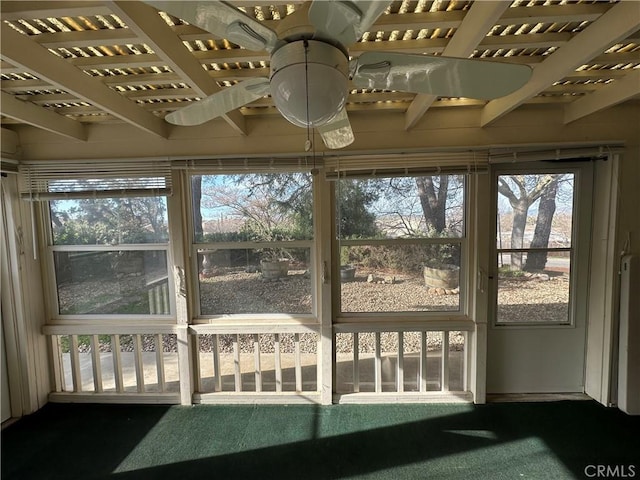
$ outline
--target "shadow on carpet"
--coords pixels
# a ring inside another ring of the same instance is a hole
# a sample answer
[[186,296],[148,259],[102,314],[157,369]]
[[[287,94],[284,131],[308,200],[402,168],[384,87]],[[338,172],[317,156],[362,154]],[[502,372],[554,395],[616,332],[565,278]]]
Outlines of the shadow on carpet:
[[617,466],[619,472],[640,474],[640,456],[636,448],[640,419],[589,401],[565,401],[542,403],[509,403],[474,406],[457,404],[388,405],[196,406],[156,406],[51,404],[2,431],[2,480],[86,479],[93,478],[118,480],[141,479],[325,479],[358,478],[405,479],[429,478],[440,479],[539,479],[588,478],[587,474],[597,472],[589,466]]

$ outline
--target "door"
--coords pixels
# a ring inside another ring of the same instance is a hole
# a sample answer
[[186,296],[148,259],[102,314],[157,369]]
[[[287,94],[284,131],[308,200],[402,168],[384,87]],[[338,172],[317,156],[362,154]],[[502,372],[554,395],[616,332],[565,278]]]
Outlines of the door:
[[496,241],[493,250],[491,279],[493,306],[488,336],[487,365],[487,393],[557,393],[584,392],[585,354],[588,263],[590,232],[591,184],[592,180],[590,164],[561,165],[548,163],[515,168],[496,168],[493,173]]

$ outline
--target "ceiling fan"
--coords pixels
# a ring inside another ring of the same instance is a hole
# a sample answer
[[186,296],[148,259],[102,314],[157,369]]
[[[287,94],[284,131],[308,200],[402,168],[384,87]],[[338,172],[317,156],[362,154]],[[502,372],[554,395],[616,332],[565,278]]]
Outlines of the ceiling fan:
[[529,66],[481,60],[389,52],[366,52],[350,60],[347,46],[356,42],[373,24],[391,2],[380,0],[361,0],[339,1],[316,0],[306,4],[280,21],[277,33],[232,5],[221,1],[145,1],[150,5],[243,47],[254,51],[265,50],[270,54],[270,76],[245,80],[168,115],[164,118],[172,124],[188,126],[201,124],[270,94],[279,112],[292,123],[300,127],[317,129],[326,146],[331,149],[343,148],[353,142],[354,137],[345,107],[349,91],[349,78],[357,88],[401,91],[449,97],[464,97],[488,100],[509,94],[524,85],[532,74]]

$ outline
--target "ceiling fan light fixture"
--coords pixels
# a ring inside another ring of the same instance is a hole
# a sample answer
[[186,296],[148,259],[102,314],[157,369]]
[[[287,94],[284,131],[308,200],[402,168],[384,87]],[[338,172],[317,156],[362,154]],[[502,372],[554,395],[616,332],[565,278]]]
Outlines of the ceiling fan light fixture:
[[331,121],[344,107],[348,93],[348,63],[346,55],[339,49],[326,43],[315,41],[296,41],[283,46],[273,54],[271,62],[271,94],[277,108],[286,119],[295,125],[302,127],[319,127]]

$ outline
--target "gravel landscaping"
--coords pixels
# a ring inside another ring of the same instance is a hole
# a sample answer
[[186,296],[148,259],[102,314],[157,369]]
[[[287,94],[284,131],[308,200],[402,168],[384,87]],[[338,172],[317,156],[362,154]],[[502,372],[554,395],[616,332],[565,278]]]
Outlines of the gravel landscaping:
[[524,322],[543,323],[565,323],[568,319],[569,296],[570,286],[569,275],[561,272],[550,272],[541,274],[528,274],[512,277],[503,277],[499,278],[498,301],[498,322],[511,324]]
[[[304,270],[290,270],[288,276],[274,281],[264,281],[259,273],[248,273],[241,269],[228,269],[215,276],[201,279],[200,284],[201,310],[204,315],[238,313],[275,313],[308,314],[312,313],[311,294],[311,280]],[[373,272],[367,270],[358,273],[353,281],[342,283],[342,312],[391,312],[414,311],[454,311],[458,309],[459,299],[458,292],[449,295],[441,294],[425,286],[422,277],[408,275]],[[374,278],[369,282],[370,275]]]

